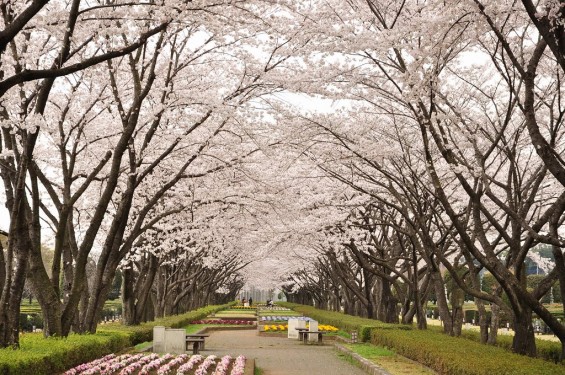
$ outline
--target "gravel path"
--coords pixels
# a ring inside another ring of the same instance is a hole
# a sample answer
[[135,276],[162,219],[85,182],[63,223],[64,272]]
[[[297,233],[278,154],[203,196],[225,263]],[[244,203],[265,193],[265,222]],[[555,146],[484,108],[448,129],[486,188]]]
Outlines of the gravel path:
[[216,331],[210,333],[210,337],[206,339],[206,350],[201,352],[204,355],[215,354],[219,356],[227,354],[234,356],[242,354],[249,358],[255,358],[255,365],[262,369],[264,375],[361,375],[365,374],[361,369],[339,358],[331,343],[323,345],[305,345],[296,340],[274,337],[259,337],[256,330],[241,330],[239,331]]

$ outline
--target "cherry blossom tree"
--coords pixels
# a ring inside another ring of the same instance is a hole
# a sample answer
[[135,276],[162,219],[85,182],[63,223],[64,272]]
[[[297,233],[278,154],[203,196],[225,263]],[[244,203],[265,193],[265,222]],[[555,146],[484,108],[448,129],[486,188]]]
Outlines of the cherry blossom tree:
[[[278,88],[278,83],[266,82],[263,78],[282,68],[292,50],[287,47],[288,41],[280,38],[267,43],[269,25],[266,21],[275,9],[272,3],[259,1],[244,7],[230,1],[208,4],[192,2],[101,4],[81,9],[81,2],[76,1],[68,6],[63,2],[53,5],[65,18],[100,25],[100,30],[85,27],[85,42],[74,52],[65,51],[78,40],[69,35],[61,58],[48,60],[53,29],[43,30],[43,15],[29,18],[42,28],[30,24],[31,29],[46,40],[44,57],[37,50],[27,56],[36,58],[37,66],[55,61],[52,73],[15,74],[4,86],[44,78],[53,80],[32,83],[20,90],[28,99],[6,116],[26,118],[22,125],[9,124],[10,128],[31,129],[32,143],[22,143],[5,133],[5,147],[19,154],[18,147],[26,151],[30,160],[37,138],[44,135],[58,150],[59,163],[53,163],[47,146],[40,164],[33,160],[33,168],[22,167],[18,178],[11,178],[9,164],[5,164],[4,183],[8,186],[17,180],[21,194],[25,193],[25,174],[29,174],[32,183],[30,208],[13,210],[12,226],[19,222],[20,231],[27,231],[23,214],[29,213],[35,226],[28,226],[36,245],[40,242],[40,209],[47,217],[55,231],[55,257],[51,279],[41,264],[39,252],[28,254],[24,245],[19,252],[17,278],[9,277],[6,287],[18,286],[25,276],[29,259],[32,277],[46,320],[46,334],[66,335],[74,324],[76,331],[94,331],[117,266],[139,237],[160,219],[182,210],[182,206],[151,216],[153,208],[167,198],[167,192],[181,181],[222,170],[253,152],[257,145],[230,142],[246,135],[236,128],[253,116],[253,100]],[[100,246],[96,275],[91,291],[87,291],[85,268],[94,246]],[[73,65],[71,59],[93,53],[94,58]],[[65,92],[67,96],[49,101],[49,92]],[[62,262],[65,290],[58,290]],[[117,11],[110,20],[102,16],[109,8]],[[105,69],[85,69],[106,60]],[[122,49],[98,56],[99,52],[116,46]],[[55,76],[75,74],[64,81],[54,81]],[[8,202],[19,201],[15,195],[9,192]],[[11,240],[22,238],[11,228]],[[10,255],[5,269],[11,270],[13,261]],[[45,96],[35,95],[46,86]],[[61,168],[61,175],[49,168]],[[19,304],[13,303],[13,310],[14,316]],[[283,18],[288,21],[290,13],[283,13]],[[17,292],[9,298],[19,299]],[[45,12],[54,11],[46,5]],[[87,155],[95,160],[81,159]],[[163,184],[155,188],[156,180]],[[35,100],[43,97],[43,104]],[[47,195],[51,201],[42,200]]]
[[[18,332],[19,302],[28,266],[38,266],[41,258],[40,241],[39,191],[34,170],[33,152],[45,121],[43,116],[57,77],[75,73],[109,60],[132,52],[144,45],[149,38],[165,29],[171,21],[170,17],[154,22],[143,21],[143,27],[134,28],[135,20],[125,16],[128,12],[142,14],[153,6],[100,5],[86,5],[78,0],[70,2],[57,1],[1,2],[3,28],[0,37],[0,61],[1,65],[0,84],[2,135],[0,153],[3,157],[1,172],[6,194],[7,207],[10,213],[10,237],[6,258],[0,261],[6,270],[6,277],[0,300],[2,305],[0,309],[0,346],[18,345]],[[104,30],[105,26],[132,28],[129,38],[114,38],[112,27]],[[116,10],[114,18],[107,21],[97,20],[95,14],[101,12],[104,7]],[[31,183],[31,194],[27,198],[26,181],[29,176]],[[45,304],[58,304],[51,294]]]

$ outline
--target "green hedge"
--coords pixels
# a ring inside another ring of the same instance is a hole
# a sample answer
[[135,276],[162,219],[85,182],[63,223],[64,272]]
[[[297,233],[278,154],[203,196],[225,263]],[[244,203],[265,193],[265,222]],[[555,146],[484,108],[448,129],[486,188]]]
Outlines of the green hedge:
[[[411,326],[388,324],[375,320],[357,317],[340,313],[321,310],[308,306],[291,303],[278,303],[324,323],[333,325],[347,331],[357,330],[361,338],[365,339],[368,330],[371,344],[392,348],[397,353],[429,367],[441,374],[468,375],[484,375],[488,374],[507,375],[537,375],[565,374],[564,366],[539,359],[514,354],[503,348],[484,345],[464,337],[450,337],[436,329],[422,330],[412,329]],[[539,350],[543,352],[545,347],[558,348],[555,343],[549,342],[541,343],[537,340]],[[508,337],[499,337],[503,343]],[[552,355],[548,358],[554,359]]]
[[[559,362],[561,351],[561,343],[558,341],[552,341],[540,339],[536,339],[537,357],[552,362]],[[495,346],[502,348],[508,351],[512,351],[513,336],[502,334],[498,334]],[[461,336],[467,339],[480,342],[480,332],[475,330],[467,330],[463,329]],[[505,328],[500,328],[501,332],[505,330]]]
[[493,374],[502,375],[556,375],[565,373],[564,366],[552,363],[536,358],[532,358],[511,353],[502,348],[484,345],[461,337],[451,337],[442,333],[426,330],[384,330],[376,329],[372,331],[371,343],[392,348],[399,354],[407,357],[431,368],[442,374],[473,375],[489,375]]
[[211,313],[230,307],[232,303],[224,305],[207,306],[184,314],[159,319],[136,326],[123,326],[117,323],[113,323],[100,326],[97,333],[84,335],[72,334],[65,338],[44,338],[41,333],[25,333],[20,338],[20,349],[16,350],[10,349],[0,349],[0,375],[50,375],[63,372],[67,369],[95,359],[107,354],[120,351],[139,343],[152,340],[152,327],[158,325],[177,328],[185,326],[192,321],[204,318]]

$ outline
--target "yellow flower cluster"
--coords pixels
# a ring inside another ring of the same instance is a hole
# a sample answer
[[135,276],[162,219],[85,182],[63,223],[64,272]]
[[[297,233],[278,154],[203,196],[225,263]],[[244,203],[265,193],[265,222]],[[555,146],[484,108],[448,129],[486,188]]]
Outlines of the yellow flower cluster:
[[265,331],[281,331],[288,330],[288,325],[286,324],[284,325],[265,325],[264,328]]
[[318,330],[321,331],[334,332],[338,331],[338,328],[335,327],[330,325],[318,325]]
[[[288,324],[282,325],[278,325],[274,324],[276,325],[265,325],[264,327],[264,331],[283,331],[288,330]],[[339,330],[335,327],[330,325],[318,325],[318,329],[319,331],[330,332],[334,332]],[[306,328],[309,328],[308,324]]]

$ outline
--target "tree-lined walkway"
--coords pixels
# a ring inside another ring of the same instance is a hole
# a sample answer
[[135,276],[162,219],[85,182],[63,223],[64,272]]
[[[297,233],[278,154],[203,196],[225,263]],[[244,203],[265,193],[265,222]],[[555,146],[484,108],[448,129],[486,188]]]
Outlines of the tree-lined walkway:
[[306,374],[313,375],[321,374],[326,375],[361,375],[366,374],[354,365],[338,358],[333,346],[328,344],[322,346],[316,345],[304,345],[295,340],[290,340],[286,338],[270,337],[259,337],[255,330],[243,330],[239,331],[222,331],[212,332],[206,342],[206,350],[203,354],[213,353],[219,355],[229,354],[234,355],[242,354],[249,358],[255,358],[255,364],[263,370],[263,375],[302,375]]

